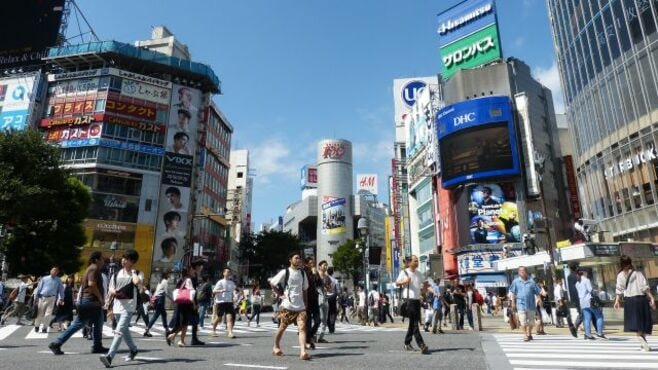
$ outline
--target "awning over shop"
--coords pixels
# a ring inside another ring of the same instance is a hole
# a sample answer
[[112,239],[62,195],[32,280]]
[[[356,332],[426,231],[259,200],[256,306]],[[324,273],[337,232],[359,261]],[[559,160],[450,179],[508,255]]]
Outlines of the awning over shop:
[[495,262],[497,272],[498,271],[502,271],[513,270],[517,269],[522,266],[530,267],[531,266],[541,266],[545,263],[550,263],[550,257],[546,251],[542,251],[532,255],[525,255],[503,259],[499,260]]

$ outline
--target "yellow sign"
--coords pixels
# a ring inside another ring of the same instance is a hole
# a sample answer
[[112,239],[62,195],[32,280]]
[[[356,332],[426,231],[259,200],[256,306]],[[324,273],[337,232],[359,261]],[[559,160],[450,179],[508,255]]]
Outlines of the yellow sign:
[[557,248],[561,248],[566,247],[572,245],[571,241],[567,239],[568,240],[562,240],[557,242],[556,245]]
[[389,274],[391,273],[392,269],[392,249],[391,242],[390,227],[390,223],[391,217],[386,216],[388,217],[385,217],[385,238],[386,260],[386,269]]

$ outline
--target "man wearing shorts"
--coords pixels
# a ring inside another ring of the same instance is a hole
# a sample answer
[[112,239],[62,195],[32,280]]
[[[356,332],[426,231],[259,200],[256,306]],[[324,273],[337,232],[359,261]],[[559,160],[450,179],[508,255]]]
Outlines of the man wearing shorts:
[[296,323],[298,327],[298,338],[300,349],[300,359],[305,360],[309,360],[311,356],[306,350],[306,312],[307,298],[306,294],[309,286],[308,278],[303,271],[303,261],[299,252],[294,252],[289,255],[290,266],[286,269],[280,271],[277,275],[270,279],[270,283],[273,289],[282,300],[280,305],[279,318],[280,325],[275,335],[274,341],[273,354],[276,356],[284,356],[279,343],[285,331],[290,324]]
[[526,267],[522,266],[518,268],[518,277],[512,283],[509,290],[511,297],[511,301],[512,311],[518,313],[518,318],[521,326],[524,332],[524,341],[529,342],[532,338],[532,326],[535,320],[535,309],[537,305],[542,305],[540,293],[540,289],[536,283],[528,275]]
[[228,336],[230,338],[235,338],[233,331],[235,313],[233,303],[233,292],[235,291],[236,287],[235,283],[230,279],[231,275],[231,269],[226,267],[223,271],[223,279],[219,280],[214,287],[213,292],[215,299],[215,310],[217,314],[213,319],[212,324],[212,336],[217,338],[216,327],[222,321],[222,317],[226,314],[226,321]]

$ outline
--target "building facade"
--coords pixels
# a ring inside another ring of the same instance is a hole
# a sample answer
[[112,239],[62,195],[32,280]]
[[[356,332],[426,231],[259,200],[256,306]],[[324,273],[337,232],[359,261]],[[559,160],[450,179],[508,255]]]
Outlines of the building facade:
[[232,150],[230,153],[230,160],[231,166],[229,170],[226,219],[230,226],[230,231],[231,243],[229,259],[234,266],[238,266],[240,257],[238,247],[243,235],[248,234],[252,232],[251,223],[253,179],[250,175],[250,169],[249,150]]
[[[179,271],[194,255],[207,258],[217,255],[221,245],[211,234],[224,235],[222,230],[206,231],[223,227],[220,219],[208,219],[219,226],[205,227],[194,222],[201,218],[208,218],[209,213],[199,214],[199,210],[214,206],[224,209],[225,196],[200,197],[204,189],[226,187],[226,176],[206,176],[207,155],[206,138],[224,134],[226,140],[215,143],[218,154],[226,153],[230,144],[230,125],[221,125],[209,118],[212,95],[220,91],[219,79],[208,66],[157,52],[114,41],[107,41],[52,48],[44,59],[50,66],[44,113],[38,124],[44,131],[45,140],[62,148],[62,161],[92,190],[92,205],[89,218],[85,223],[88,242],[83,248],[82,258],[97,249],[113,256],[122,249],[136,249],[141,257],[136,267],[157,281],[162,271]],[[161,36],[155,29],[152,41]],[[199,250],[198,243],[209,243]]]
[[583,218],[594,220],[606,241],[623,241],[629,239],[658,242],[658,196],[656,168],[658,157],[655,144],[658,140],[658,63],[658,35],[656,23],[658,16],[658,2],[654,0],[569,1],[549,0],[548,5],[559,69],[566,102],[568,119],[574,141],[573,159],[582,206]]

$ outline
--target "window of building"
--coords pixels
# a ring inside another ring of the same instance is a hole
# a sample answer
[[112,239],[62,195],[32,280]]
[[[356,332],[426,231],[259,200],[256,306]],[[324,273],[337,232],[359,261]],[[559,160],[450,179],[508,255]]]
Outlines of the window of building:
[[243,172],[238,172],[237,174],[237,178],[243,178]]
[[[612,2],[612,9],[614,12],[615,24],[617,32],[618,38],[619,43],[621,47],[621,51],[624,52],[628,51],[632,46],[628,32],[626,19],[624,14],[622,5],[621,0],[617,0]],[[619,56],[619,50],[615,51],[616,47],[611,45],[612,50],[615,55],[613,59]]]

